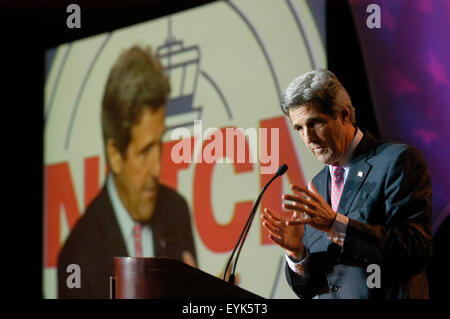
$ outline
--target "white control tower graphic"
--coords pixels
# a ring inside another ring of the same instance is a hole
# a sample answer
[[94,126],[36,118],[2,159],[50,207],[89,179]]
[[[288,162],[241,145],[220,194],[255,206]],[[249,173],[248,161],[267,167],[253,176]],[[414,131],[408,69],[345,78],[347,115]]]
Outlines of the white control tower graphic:
[[171,92],[166,109],[166,114],[167,128],[170,129],[192,125],[195,120],[201,119],[202,111],[202,107],[194,107],[193,103],[200,73],[200,51],[199,46],[195,45],[184,47],[182,40],[178,40],[173,37],[171,33],[171,19],[169,16],[168,21],[168,36],[164,44],[157,48],[157,54],[167,73],[171,84]]

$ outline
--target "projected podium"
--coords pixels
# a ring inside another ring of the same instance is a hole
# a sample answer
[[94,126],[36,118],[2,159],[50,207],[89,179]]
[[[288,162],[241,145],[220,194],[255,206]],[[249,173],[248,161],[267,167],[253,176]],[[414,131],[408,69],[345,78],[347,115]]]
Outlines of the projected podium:
[[262,297],[240,288],[195,268],[170,258],[148,258],[114,257],[115,284],[115,299],[122,299],[225,299],[261,299]]

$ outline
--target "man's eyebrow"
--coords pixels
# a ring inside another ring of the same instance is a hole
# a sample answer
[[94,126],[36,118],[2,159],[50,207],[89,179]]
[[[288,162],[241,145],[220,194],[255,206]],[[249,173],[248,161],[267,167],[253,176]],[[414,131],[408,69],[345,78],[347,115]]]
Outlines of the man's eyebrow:
[[[326,121],[323,118],[319,117],[315,117],[313,118],[309,118],[306,122],[305,124],[306,126],[317,123],[322,123]],[[294,126],[294,130],[298,130],[303,127],[301,126],[303,125],[296,124]]]
[[163,131],[162,129],[161,139],[156,140],[152,140],[145,144],[141,147],[138,150],[139,153],[145,152],[146,151],[153,146],[157,144],[162,142],[162,135],[167,131],[167,127],[164,127]]
[[141,153],[145,152],[154,145],[157,143],[154,141],[150,141],[139,149],[138,152]]
[[313,124],[318,122],[320,123],[326,121],[323,118],[319,117],[315,117],[310,119],[307,121],[307,124],[313,123]]

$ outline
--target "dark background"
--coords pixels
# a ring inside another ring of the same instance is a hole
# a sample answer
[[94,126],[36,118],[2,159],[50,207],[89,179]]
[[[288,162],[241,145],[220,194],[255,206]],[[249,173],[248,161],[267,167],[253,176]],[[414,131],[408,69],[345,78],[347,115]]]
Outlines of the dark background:
[[[2,250],[0,280],[0,297],[13,297],[42,298],[42,267],[43,157],[43,95],[45,68],[45,50],[61,44],[148,20],[211,2],[204,0],[109,0],[79,0],[75,1],[57,0],[37,1],[27,0],[20,3],[8,4],[1,1],[0,22],[1,110],[1,135],[2,140],[1,163],[3,187],[2,196],[1,238]],[[326,24],[328,65],[348,90],[356,109],[358,126],[369,131],[376,137],[380,137],[374,114],[364,65],[351,11],[345,0],[328,0],[326,5],[327,13]],[[77,3],[81,8],[81,29],[67,29],[66,24],[66,8],[71,3]]]

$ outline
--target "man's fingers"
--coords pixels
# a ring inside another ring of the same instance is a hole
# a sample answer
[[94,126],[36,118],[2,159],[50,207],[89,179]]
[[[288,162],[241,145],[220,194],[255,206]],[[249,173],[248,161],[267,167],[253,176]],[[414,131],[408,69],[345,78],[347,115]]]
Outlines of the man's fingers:
[[295,193],[302,194],[317,202],[319,202],[320,201],[318,197],[319,196],[318,193],[316,194],[307,189],[307,188],[296,185],[295,184],[291,184],[290,187]]
[[313,181],[309,181],[307,187],[309,191],[315,195],[317,201],[320,202],[324,203],[325,201],[322,196],[321,196],[312,182]]
[[193,267],[197,267],[196,264],[195,260],[193,256],[189,251],[185,250],[182,254],[182,258],[183,262]]
[[272,220],[276,221],[277,222],[282,222],[282,220],[278,214],[271,209],[269,208],[265,208],[263,214],[267,216]]
[[306,224],[308,224],[311,220],[311,219],[307,214],[303,213],[299,213],[297,218],[293,218],[286,221],[286,225],[291,226]]
[[282,248],[284,249],[288,249],[288,248],[285,244],[281,239],[281,238],[276,237],[271,234],[268,235],[269,239],[271,239],[274,243],[278,245]]
[[291,185],[291,189],[295,192],[300,194],[304,194],[304,195],[312,198],[316,195],[305,187],[300,186],[292,184]]
[[277,226],[283,223],[284,222],[280,220],[275,218],[275,217],[268,212],[269,211],[264,210],[264,212],[265,213],[261,214],[261,218],[274,225]]
[[282,207],[288,210],[297,211],[301,213],[305,213],[304,212],[311,217],[315,217],[317,214],[311,209],[310,208],[305,206],[303,207],[298,206],[284,203]]
[[275,220],[271,217],[271,215],[266,212],[265,212],[260,215],[263,220],[265,220],[270,223],[275,224],[280,224],[280,222]]
[[282,237],[281,235],[274,233],[272,233],[272,232],[268,230],[269,234],[269,236],[272,240],[276,240],[277,244],[283,245],[281,244],[283,244]]
[[306,188],[302,186],[295,184],[290,184],[291,191],[292,189],[295,192],[304,192],[304,191]]
[[286,221],[286,223],[288,226],[292,226],[305,224],[304,220],[300,218],[298,219],[291,219]]
[[[307,206],[314,209],[314,208],[318,208],[317,203],[301,197],[289,194],[284,194],[283,197],[284,200],[288,200],[294,202],[294,206],[296,202]],[[296,206],[301,207],[303,206],[300,206],[296,205]]]
[[262,224],[265,229],[271,234],[273,235],[281,238],[281,232],[279,228],[275,225],[274,225],[269,221],[267,219],[263,218],[263,220]]
[[263,223],[262,223],[264,228],[265,228],[271,233],[279,235],[280,233],[280,229],[274,225],[269,222],[265,220],[264,219]]
[[312,192],[312,193],[319,194],[319,193],[316,188],[312,182],[313,181],[309,181],[307,186],[308,190]]
[[284,200],[288,200],[299,203],[304,203],[306,200],[304,198],[297,196],[289,194],[284,194],[282,198]]

